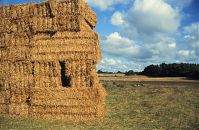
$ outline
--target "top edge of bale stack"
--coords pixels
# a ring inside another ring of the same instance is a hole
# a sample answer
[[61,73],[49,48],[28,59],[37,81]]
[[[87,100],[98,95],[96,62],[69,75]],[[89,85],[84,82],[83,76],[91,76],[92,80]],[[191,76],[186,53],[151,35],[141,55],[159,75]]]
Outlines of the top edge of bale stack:
[[[48,1],[40,3],[28,3],[15,5],[3,6],[0,7],[0,33],[6,32],[7,31],[14,32],[14,26],[17,28],[23,28],[20,30],[24,31],[26,31],[22,29],[28,28],[32,31],[36,32],[55,31],[79,31],[84,30],[81,28],[87,26],[85,27],[92,29],[96,26],[96,24],[97,20],[96,15],[86,3],[81,0],[63,0],[59,1],[55,0],[48,0]],[[40,29],[37,29],[38,25],[44,27]],[[19,25],[16,23],[23,23],[23,25]]]

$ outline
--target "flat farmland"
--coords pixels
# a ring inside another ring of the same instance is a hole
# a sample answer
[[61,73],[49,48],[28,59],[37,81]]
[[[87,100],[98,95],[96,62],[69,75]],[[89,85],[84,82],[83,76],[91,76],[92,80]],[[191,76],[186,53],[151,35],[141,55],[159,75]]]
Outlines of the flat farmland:
[[184,77],[156,77],[138,76],[126,76],[119,74],[120,75],[114,74],[116,75],[112,74],[111,75],[107,74],[102,74],[104,75],[99,75],[100,81],[103,82],[115,82],[124,84],[129,85],[127,84],[132,84],[140,86],[157,87],[199,87],[199,80],[195,80]]
[[198,82],[199,84],[199,80],[187,79],[189,78],[183,77],[150,77],[142,75],[128,76],[123,75],[125,74],[98,74],[98,75],[100,79],[100,80],[104,80],[108,81],[112,80],[113,81],[161,81],[176,82]]
[[[113,75],[100,75],[100,80],[104,85],[109,94],[107,101],[107,106],[110,106],[110,110],[114,116],[122,114],[121,119],[127,121],[131,127],[127,127],[127,122],[125,126],[124,124],[124,129],[128,129],[132,128],[132,130],[136,129],[141,130],[195,130],[199,129],[199,80],[188,79],[184,77],[159,77],[155,78],[144,76],[135,76]],[[114,102],[118,104],[114,106]]]

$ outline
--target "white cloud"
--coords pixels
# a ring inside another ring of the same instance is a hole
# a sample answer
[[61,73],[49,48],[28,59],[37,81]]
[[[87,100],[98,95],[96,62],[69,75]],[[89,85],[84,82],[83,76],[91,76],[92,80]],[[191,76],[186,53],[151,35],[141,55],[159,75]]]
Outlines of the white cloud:
[[179,56],[183,58],[191,58],[195,57],[195,53],[192,49],[192,51],[188,50],[179,50],[178,53]]
[[[176,10],[174,9],[168,4],[162,0],[136,0],[135,1],[131,9],[126,13],[116,12],[116,14],[113,14],[112,19],[114,19],[114,22],[116,18],[121,19],[118,21],[122,21],[123,24],[119,24],[112,22],[115,25],[121,25],[121,26],[125,32],[129,33],[131,35],[144,35],[142,34],[148,35],[152,35],[158,33],[169,33],[177,31],[177,30],[180,25],[180,13]],[[114,15],[118,15],[117,17]]]
[[192,49],[194,49],[197,55],[199,56],[199,22],[195,23],[191,23],[193,24],[187,26],[183,28],[184,32],[183,31],[184,35],[184,39],[186,43],[187,44],[191,45]]
[[98,69],[102,69],[104,71],[114,71],[115,72],[119,70],[121,71],[125,71],[129,69],[125,64],[125,63],[120,60],[111,58],[106,58],[102,59],[101,65],[100,63],[97,67]]
[[[103,57],[109,57],[123,60],[122,64],[119,63],[121,62],[116,62],[116,60],[108,59],[110,60],[103,61],[100,67],[104,69],[109,68],[116,68],[119,70],[125,70],[132,69],[136,71],[140,71],[145,68],[143,67],[150,64],[156,64],[164,62],[171,62],[175,60],[175,58],[176,44],[175,39],[168,37],[159,37],[160,41],[151,42],[146,44],[139,44],[132,40],[128,38],[121,36],[119,32],[115,32],[111,34],[102,39],[101,40],[101,44],[103,52]],[[120,65],[120,68],[115,67]]]
[[164,59],[165,60],[172,60],[174,58],[176,47],[175,39],[168,37],[161,37],[163,38],[159,39],[159,41],[153,43],[151,42],[147,44],[145,44],[145,47],[152,52],[154,60],[161,61]]
[[185,35],[184,38],[187,39],[192,39],[193,40],[197,38],[194,36],[189,35]]
[[120,60],[117,58],[111,58],[105,57],[107,58],[103,58],[102,63],[97,66],[98,70],[100,69],[104,71],[110,71],[115,72],[120,71],[124,72],[129,70],[133,70],[138,72],[143,70],[145,66],[149,65],[152,63],[144,62],[139,62],[124,60]]
[[121,62],[120,60],[116,60],[111,58],[109,59],[110,58],[106,58],[102,60],[102,64],[111,65],[109,66],[114,66],[122,63]]
[[114,5],[120,4],[124,4],[128,3],[129,0],[83,0],[86,2],[91,6],[94,7],[96,7],[103,11],[108,9],[113,8]]
[[177,10],[181,10],[185,7],[190,5],[193,0],[165,0],[166,2],[173,6],[173,7],[179,9]]
[[168,47],[171,49],[175,49],[176,47],[176,43],[171,43],[167,45],[169,46]]
[[124,24],[123,15],[123,14],[118,11],[117,11],[112,15],[111,20],[111,24],[116,25],[122,26]]
[[184,29],[184,33],[187,34],[191,35],[189,36],[194,36],[198,37],[199,35],[199,22],[197,23],[193,23],[190,25],[183,28]]
[[121,57],[129,59],[138,58],[146,58],[150,57],[147,50],[143,49],[137,44],[132,40],[129,39],[125,37],[123,37],[117,32],[115,32],[111,34],[105,37],[107,38],[103,39],[102,39],[101,43],[103,52],[109,55],[116,57]]

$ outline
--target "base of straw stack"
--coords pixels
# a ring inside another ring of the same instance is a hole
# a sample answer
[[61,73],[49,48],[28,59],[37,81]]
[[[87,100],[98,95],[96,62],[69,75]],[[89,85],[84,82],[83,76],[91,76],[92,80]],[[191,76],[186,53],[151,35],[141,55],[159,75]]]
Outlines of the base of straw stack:
[[[3,115],[7,115],[14,118],[17,117],[27,117],[37,119],[43,119],[56,120],[60,119],[65,120],[73,120],[77,121],[86,120],[101,119],[104,115],[104,98],[105,92],[102,87],[98,87],[94,88],[58,88],[54,89],[46,88],[47,89],[36,88],[29,93],[29,96],[25,102],[23,104],[22,102],[9,104],[0,104],[0,114]],[[43,94],[41,93],[45,93],[45,95]]]

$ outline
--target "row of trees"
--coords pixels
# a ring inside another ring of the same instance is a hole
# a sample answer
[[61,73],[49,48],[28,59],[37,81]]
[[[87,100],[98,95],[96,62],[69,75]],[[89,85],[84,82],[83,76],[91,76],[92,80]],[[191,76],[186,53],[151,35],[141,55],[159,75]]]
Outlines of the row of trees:
[[167,64],[163,63],[159,65],[150,65],[146,67],[145,68],[142,72],[135,72],[132,70],[130,70],[126,72],[121,72],[119,71],[114,73],[112,72],[103,72],[102,70],[98,70],[98,73],[116,74],[124,74],[128,76],[131,75],[144,75],[154,77],[187,77],[192,78],[199,79],[199,64],[180,63]]
[[132,70],[131,70],[124,72],[119,71],[117,72],[111,72],[99,70],[96,72],[99,74],[124,74],[128,76],[133,75],[139,74],[139,72],[135,72]]
[[186,77],[195,78],[199,79],[199,64],[192,64],[184,63],[176,64],[178,63],[168,64],[163,63],[159,65],[150,65],[145,68],[144,71],[141,72],[142,75],[144,75],[156,77],[178,77],[176,76],[182,77]]

